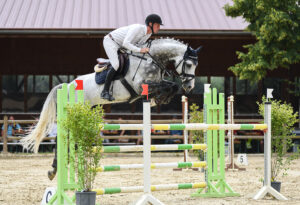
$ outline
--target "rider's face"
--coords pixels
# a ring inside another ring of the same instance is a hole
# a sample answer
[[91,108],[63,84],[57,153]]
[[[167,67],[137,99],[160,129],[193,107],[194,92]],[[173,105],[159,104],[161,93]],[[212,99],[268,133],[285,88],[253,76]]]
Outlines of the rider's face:
[[160,24],[156,23],[154,23],[153,26],[153,31],[154,33],[158,33],[158,32],[160,29]]

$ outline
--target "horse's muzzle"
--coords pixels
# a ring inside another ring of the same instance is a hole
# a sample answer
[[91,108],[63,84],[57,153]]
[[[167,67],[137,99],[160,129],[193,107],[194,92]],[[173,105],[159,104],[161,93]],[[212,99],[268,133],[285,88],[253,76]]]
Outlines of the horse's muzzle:
[[189,81],[187,82],[182,84],[183,89],[184,89],[186,94],[188,94],[194,87],[194,80]]

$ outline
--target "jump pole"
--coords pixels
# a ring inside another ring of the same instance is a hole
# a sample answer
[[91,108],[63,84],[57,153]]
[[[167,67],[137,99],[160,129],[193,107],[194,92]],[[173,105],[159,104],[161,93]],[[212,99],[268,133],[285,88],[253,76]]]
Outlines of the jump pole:
[[276,198],[276,199],[281,200],[287,200],[287,198],[282,195],[282,194],[278,192],[272,187],[271,186],[271,102],[268,102],[268,98],[272,98],[272,93],[273,89],[267,89],[267,101],[264,106],[265,111],[264,115],[265,125],[266,123],[268,128],[264,135],[264,163],[265,161],[264,168],[264,185],[259,191],[259,192],[252,198],[256,200],[261,199],[268,193]]

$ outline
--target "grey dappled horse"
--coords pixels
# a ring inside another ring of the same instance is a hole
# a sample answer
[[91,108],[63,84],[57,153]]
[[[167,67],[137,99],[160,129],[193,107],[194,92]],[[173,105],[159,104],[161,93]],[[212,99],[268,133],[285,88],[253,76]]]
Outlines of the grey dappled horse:
[[[198,60],[197,53],[199,52],[200,48],[194,50],[187,45],[179,41],[172,39],[154,39],[151,43],[149,54],[144,55],[139,53],[129,54],[130,66],[127,73],[124,78],[137,94],[142,93],[141,84],[145,83],[149,83],[149,97],[154,99],[153,101],[157,103],[168,103],[172,97],[176,94],[178,87],[174,86],[174,83],[169,81],[164,80],[165,72],[169,72],[165,68],[169,62],[174,64],[176,71],[182,82],[182,87],[187,93],[194,88],[194,84],[195,70],[198,64]],[[28,150],[32,150],[37,154],[40,143],[47,134],[51,131],[52,125],[56,119],[56,92],[58,88],[61,88],[61,85],[56,85],[51,91],[47,97],[42,109],[38,123],[32,131],[24,138],[22,140],[23,147]],[[89,101],[93,105],[126,102],[131,99],[131,95],[119,80],[114,81],[112,84],[113,89],[111,90],[115,99],[114,101],[109,101],[99,98],[104,85],[98,85],[95,81],[95,72],[77,77],[77,80],[83,80],[84,97],[85,101]],[[69,85],[76,82],[74,79]],[[135,74],[134,80],[132,79]]]

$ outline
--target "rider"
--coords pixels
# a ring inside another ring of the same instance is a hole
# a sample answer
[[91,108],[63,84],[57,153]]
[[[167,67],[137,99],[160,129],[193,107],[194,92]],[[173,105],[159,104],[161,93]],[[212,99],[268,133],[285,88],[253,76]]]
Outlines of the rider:
[[160,28],[160,25],[163,25],[160,16],[156,14],[151,14],[146,17],[145,22],[146,25],[134,24],[116,29],[104,37],[103,44],[105,50],[108,57],[113,68],[109,70],[107,74],[105,84],[103,90],[101,94],[101,98],[111,101],[115,100],[112,95],[110,95],[109,91],[110,85],[115,74],[119,68],[118,51],[121,47],[125,48],[130,51],[135,52],[145,53],[149,52],[149,48],[145,47],[146,48],[140,48],[135,45],[138,44],[140,45],[146,42],[152,34],[154,34],[158,32]]

